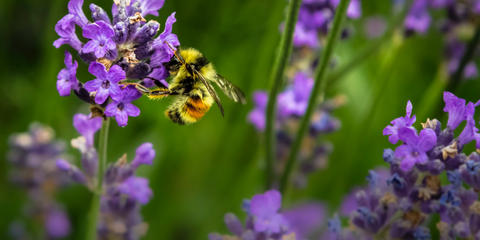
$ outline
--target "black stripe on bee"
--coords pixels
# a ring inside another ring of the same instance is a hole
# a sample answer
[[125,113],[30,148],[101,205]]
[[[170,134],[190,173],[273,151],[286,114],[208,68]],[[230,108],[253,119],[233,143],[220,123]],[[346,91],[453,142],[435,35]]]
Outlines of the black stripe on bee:
[[193,90],[194,84],[194,79],[190,77],[186,77],[188,78],[184,78],[180,83],[180,85],[182,85],[184,89],[183,94],[187,94],[191,91]]
[[180,112],[179,114],[178,110],[169,110],[167,113],[170,119],[175,123],[182,125],[186,124],[185,123],[181,117]]
[[185,104],[187,108],[194,110],[194,111],[198,109],[197,108],[189,102],[187,101]]
[[194,64],[195,68],[198,70],[199,70],[210,62],[208,60],[207,58],[202,56],[203,57],[198,58]]

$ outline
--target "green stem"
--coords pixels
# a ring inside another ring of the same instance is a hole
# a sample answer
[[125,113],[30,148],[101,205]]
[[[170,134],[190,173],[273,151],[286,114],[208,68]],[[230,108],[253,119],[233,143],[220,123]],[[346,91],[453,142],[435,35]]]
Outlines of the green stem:
[[458,68],[451,78],[446,89],[451,92],[455,90],[457,88],[461,81],[463,76],[463,73],[466,67],[473,57],[476,49],[480,41],[480,25],[476,27],[476,29],[474,35],[471,40],[468,44],[466,50],[461,59]]
[[345,17],[347,8],[350,0],[341,0],[338,6],[333,23],[333,27],[329,33],[326,45],[321,58],[321,61],[315,72],[315,82],[309,99],[309,103],[304,116],[301,121],[299,129],[291,148],[283,174],[281,178],[280,187],[280,191],[285,194],[285,191],[289,182],[289,178],[293,169],[294,164],[304,136],[309,125],[311,117],[315,108],[317,105],[317,100],[323,101],[327,81],[324,76],[331,57],[333,50],[338,39],[342,23]]
[[301,2],[301,0],[290,0],[287,10],[285,28],[282,35],[272,71],[271,80],[272,86],[268,98],[268,103],[266,111],[266,185],[267,189],[271,188],[274,177],[275,138],[275,131],[276,99],[281,86],[287,62],[289,60],[292,49],[294,28],[296,23]]
[[365,62],[365,59],[369,58],[370,56],[375,55],[388,40],[391,39],[397,28],[402,25],[404,20],[412,1],[411,0],[407,2],[406,6],[400,14],[398,14],[381,37],[375,40],[369,42],[367,46],[360,50],[360,52],[349,60],[346,64],[342,65],[327,76],[327,85],[331,88],[333,84],[336,84],[338,79],[340,79],[354,69],[361,63]]
[[94,193],[89,214],[88,222],[87,237],[86,239],[93,240],[97,239],[97,222],[99,217],[100,209],[100,202],[102,193],[103,181],[103,177],[105,169],[107,162],[107,149],[109,128],[110,122],[110,117],[103,121],[103,123],[100,132],[98,149],[99,159],[98,157],[97,183]]
[[423,95],[424,95],[417,110],[416,109],[418,119],[423,122],[428,117],[433,115],[434,116],[439,115],[434,111],[437,109],[442,108],[442,106],[438,106],[440,101],[438,100],[442,98],[441,94],[447,85],[448,80],[447,69],[446,63],[442,63],[439,67],[437,71],[436,76]]

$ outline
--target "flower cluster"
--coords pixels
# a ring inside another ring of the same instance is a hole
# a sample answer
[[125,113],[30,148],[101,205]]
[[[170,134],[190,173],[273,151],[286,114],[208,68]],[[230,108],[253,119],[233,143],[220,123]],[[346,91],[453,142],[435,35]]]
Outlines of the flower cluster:
[[7,158],[12,165],[12,169],[10,173],[10,179],[18,186],[26,190],[28,197],[28,201],[24,211],[27,219],[37,219],[46,231],[44,236],[29,236],[29,231],[21,229],[22,222],[12,225],[11,233],[13,238],[18,239],[45,238],[61,238],[67,236],[70,231],[70,222],[61,205],[55,201],[55,195],[61,186],[66,184],[69,180],[62,176],[61,172],[56,169],[55,164],[56,160],[64,153],[64,144],[55,140],[53,130],[39,124],[31,124],[29,132],[16,134],[12,135],[9,140],[10,150]]
[[[429,222],[434,220],[433,216],[438,214],[441,218],[435,223],[442,239],[480,239],[480,203],[478,193],[480,189],[480,156],[477,152],[465,153],[466,145],[476,140],[476,148],[480,149],[480,136],[474,118],[475,108],[479,103],[467,102],[449,92],[444,92],[445,110],[448,114],[448,121],[444,130],[438,120],[428,120],[422,124],[423,129],[419,132],[413,125],[416,119],[412,115],[412,104],[408,102],[406,116],[395,119],[384,130],[384,135],[389,135],[389,141],[393,144],[403,142],[394,150],[388,149],[384,150],[383,158],[390,166],[390,171],[371,171],[367,179],[369,183],[368,187],[357,190],[346,198],[343,212],[350,217],[350,221],[355,227],[342,229],[338,218],[331,220],[331,230],[334,235],[342,239],[367,239],[371,236],[376,236],[383,239],[391,238],[408,239],[430,239],[431,235],[428,226]],[[454,132],[463,121],[465,126],[457,137]],[[444,176],[447,181],[441,181]]]
[[[108,117],[115,117],[119,126],[127,126],[128,116],[135,117],[140,114],[140,110],[131,103],[142,95],[133,87],[126,87],[126,79],[142,84],[146,87],[161,86],[167,86],[165,80],[169,74],[163,64],[169,61],[174,54],[173,50],[180,44],[176,35],[172,33],[172,26],[176,21],[174,12],[167,18],[163,32],[158,34],[161,24],[153,20],[148,21],[144,18],[148,15],[158,16],[158,10],[163,6],[164,0],[115,0],[112,9],[112,18],[108,15],[106,11],[94,4],[90,4],[92,22],[87,18],[82,9],[84,0],[70,0],[68,7],[69,13],[56,23],[55,29],[60,38],[55,41],[53,45],[58,48],[65,44],[70,45],[78,54],[83,61],[89,65],[88,70],[96,79],[81,83],[76,76],[78,64],[67,50],[65,54],[65,68],[60,71],[57,77],[57,90],[61,96],[68,96],[73,91],[81,99],[95,106],[93,113]],[[80,40],[76,33],[77,25],[82,31],[82,36],[86,39],[85,43]]]
[[[305,113],[308,103],[311,90],[313,86],[313,79],[308,77],[307,74],[300,72],[295,75],[293,84],[289,85],[284,91],[279,94],[277,99],[278,107],[276,120],[277,152],[277,158],[278,162],[276,171],[280,173],[288,155],[288,151],[295,135],[301,117]],[[319,136],[327,134],[337,130],[340,126],[340,122],[330,114],[331,112],[344,103],[343,97],[339,97],[325,102],[318,107],[313,116],[308,135],[305,140],[300,153],[300,169],[294,179],[296,186],[304,186],[306,183],[306,175],[316,170],[326,166],[326,160],[333,147],[328,143],[320,143],[316,140]],[[255,108],[248,114],[248,119],[255,127],[259,131],[263,131],[265,127],[265,115],[267,100],[267,93],[262,91],[256,91],[254,95]]]
[[[431,12],[441,11],[445,14],[445,18],[439,23],[441,30],[445,33],[447,45],[446,50],[446,56],[448,64],[448,71],[451,76],[458,70],[461,59],[466,50],[466,45],[464,39],[470,39],[473,37],[468,33],[475,31],[474,29],[478,24],[480,17],[480,1],[476,0],[457,1],[453,0],[414,0],[413,4],[409,10],[408,14],[404,22],[404,27],[407,35],[418,34],[425,34],[433,24]],[[466,66],[463,74],[466,79],[475,78],[478,74],[477,66],[473,61],[469,61]]]
[[[141,206],[148,203],[153,194],[147,179],[135,176],[135,171],[142,164],[151,165],[155,156],[155,152],[151,143],[145,143],[137,148],[135,158],[129,163],[125,154],[114,164],[110,165],[105,171],[100,206],[100,217],[97,230],[99,239],[139,239],[146,231],[147,225],[143,222],[139,211]],[[82,170],[63,158],[56,161],[56,166],[74,181],[85,185],[94,192],[98,183],[97,174],[98,158],[96,149],[94,147],[93,141],[95,133],[101,128],[102,122],[102,118],[98,117],[92,118],[86,115],[80,114],[74,115],[74,125],[81,136],[72,140],[72,146],[80,151],[82,155],[81,160]]]
[[[295,27],[294,38],[294,46],[301,47],[318,48],[320,44],[319,38],[322,36],[326,36],[334,17],[336,9],[340,1],[338,0],[304,0],[300,7],[298,19]],[[352,0],[347,10],[347,16],[352,19],[356,19],[360,17],[362,13],[360,0]]]
[[311,203],[302,205],[292,209],[284,211],[280,211],[281,205],[281,194],[275,190],[271,190],[264,193],[253,196],[251,200],[244,200],[243,209],[247,213],[247,218],[244,225],[232,212],[225,215],[225,223],[233,236],[227,235],[221,235],[217,233],[213,233],[209,235],[209,240],[245,239],[245,240],[264,239],[300,240],[305,239],[318,227],[323,224],[325,209],[322,204],[315,204]]

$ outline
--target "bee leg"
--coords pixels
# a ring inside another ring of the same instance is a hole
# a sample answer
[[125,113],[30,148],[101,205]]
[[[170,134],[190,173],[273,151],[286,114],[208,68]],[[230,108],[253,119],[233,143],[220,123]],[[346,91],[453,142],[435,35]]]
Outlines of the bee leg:
[[154,83],[155,85],[160,88],[164,88],[168,89],[169,88],[160,81],[156,79],[155,78]]

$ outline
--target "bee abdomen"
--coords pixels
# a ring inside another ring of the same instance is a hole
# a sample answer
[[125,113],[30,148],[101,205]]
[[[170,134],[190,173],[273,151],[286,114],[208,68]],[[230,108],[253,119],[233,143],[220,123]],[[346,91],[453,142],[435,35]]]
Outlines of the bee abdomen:
[[210,106],[206,105],[200,98],[188,98],[184,106],[185,113],[189,115],[189,117],[190,117],[196,121],[203,117],[208,110],[209,110]]
[[175,123],[182,125],[186,124],[185,123],[181,116],[181,113],[178,108],[173,108],[171,109],[167,109],[165,113],[165,115],[169,118]]
[[181,124],[181,125],[194,123],[201,119],[210,108],[211,104],[206,104],[201,98],[195,97],[186,97],[184,98],[180,98],[175,102],[167,109],[165,113],[167,117],[171,119],[174,123]]

